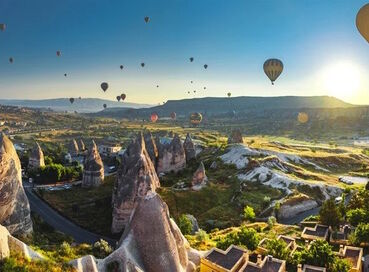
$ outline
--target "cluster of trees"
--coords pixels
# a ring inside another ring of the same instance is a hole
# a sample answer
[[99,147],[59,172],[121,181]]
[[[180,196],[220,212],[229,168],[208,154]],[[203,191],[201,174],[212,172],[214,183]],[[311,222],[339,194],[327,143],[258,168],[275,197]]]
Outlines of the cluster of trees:
[[252,251],[256,249],[260,241],[260,237],[256,230],[252,228],[249,228],[245,226],[241,226],[240,230],[238,231],[233,231],[221,238],[217,241],[216,247],[225,250],[231,245],[239,245],[245,247],[250,250]]
[[54,182],[65,181],[78,180],[82,178],[82,168],[80,165],[76,164],[72,166],[68,166],[66,167],[60,164],[52,163],[41,167],[33,169],[29,169],[28,176],[32,178],[36,183],[43,184],[56,183]]

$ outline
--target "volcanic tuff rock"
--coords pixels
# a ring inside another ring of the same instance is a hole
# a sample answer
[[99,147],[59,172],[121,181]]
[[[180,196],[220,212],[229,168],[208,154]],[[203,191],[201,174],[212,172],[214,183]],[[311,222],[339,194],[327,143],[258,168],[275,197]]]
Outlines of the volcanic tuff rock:
[[156,170],[158,155],[158,151],[155,140],[152,135],[150,131],[149,131],[144,134],[144,138],[146,149],[155,168]]
[[102,160],[98,151],[98,149],[94,141],[92,141],[92,145],[84,162],[83,176],[82,183],[82,187],[96,187],[100,185],[103,181],[104,179],[104,168]]
[[44,155],[42,150],[39,144],[38,145],[37,141],[30,155],[29,160],[28,167],[31,168],[38,168],[45,165],[44,160]]
[[[146,196],[140,197],[129,221],[129,223],[123,234],[119,243],[119,247],[111,254],[101,261],[97,261],[98,271],[105,271],[108,266],[116,265],[116,271],[141,271],[150,272],[165,271],[176,272],[195,271],[197,266],[199,265],[201,253],[195,250],[191,249],[187,241],[183,236],[174,221],[170,219],[168,207],[157,194],[153,192],[149,192]],[[75,264],[80,264],[78,271],[84,272],[97,270],[89,270],[81,265],[84,262],[89,263],[84,257],[73,262]]]
[[233,130],[232,130],[231,134],[228,138],[228,144],[243,143],[243,140],[241,131],[239,129],[235,129]]
[[117,179],[114,186],[112,199],[113,205],[113,210],[112,233],[119,233],[128,222],[137,200],[140,197],[144,197],[149,192],[155,192],[156,188],[160,187],[160,183],[157,175],[148,153],[145,147],[145,143],[142,134],[139,134],[137,138],[128,146],[122,157],[122,162],[117,174]]
[[26,196],[22,185],[21,168],[20,160],[12,143],[5,134],[1,134],[0,137],[0,223],[8,229],[11,234],[26,234],[32,232],[32,222],[30,216],[30,209],[28,200]]
[[172,140],[170,144],[160,144],[159,149],[159,155],[157,167],[157,173],[165,173],[173,171],[177,172],[181,170],[186,167],[186,156],[184,148],[182,143],[177,133]]
[[183,145],[185,150],[186,158],[186,160],[187,162],[196,157],[196,153],[195,146],[190,135],[191,134],[187,134]]
[[206,183],[208,180],[208,179],[205,172],[205,168],[203,162],[201,162],[198,168],[193,175],[192,183],[192,187],[194,190],[198,190],[202,188]]
[[75,139],[72,139],[72,140],[69,145],[68,150],[71,156],[75,156],[78,155],[79,151],[78,145]]
[[79,139],[78,144],[79,151],[84,151],[86,148],[84,143],[82,139]]

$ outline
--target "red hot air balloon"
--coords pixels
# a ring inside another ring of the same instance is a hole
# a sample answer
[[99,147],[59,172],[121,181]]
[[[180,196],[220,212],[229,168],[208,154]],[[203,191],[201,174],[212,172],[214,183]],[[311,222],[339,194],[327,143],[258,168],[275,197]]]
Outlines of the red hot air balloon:
[[157,113],[152,113],[150,117],[150,118],[153,123],[157,122],[157,121],[159,117]]
[[172,112],[170,115],[171,119],[174,120],[176,119],[176,112]]
[[101,89],[105,92],[108,88],[108,83],[104,82],[102,83],[101,84]]
[[121,94],[121,98],[123,102],[126,98],[126,94],[122,93],[124,94]]

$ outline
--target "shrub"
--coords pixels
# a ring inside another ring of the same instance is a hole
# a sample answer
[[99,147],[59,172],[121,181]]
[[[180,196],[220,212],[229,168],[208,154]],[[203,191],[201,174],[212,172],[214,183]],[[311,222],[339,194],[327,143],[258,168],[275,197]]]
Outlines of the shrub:
[[287,259],[290,253],[290,251],[286,248],[287,244],[281,239],[272,239],[267,241],[266,247],[268,254],[276,258],[284,260],[288,260]]
[[333,199],[326,200],[323,204],[319,213],[320,218],[320,222],[325,225],[330,226],[334,228],[337,228],[342,220],[342,215],[339,209],[336,205]]
[[256,249],[258,245],[260,240],[259,236],[255,230],[251,228],[247,228],[246,226],[242,226],[241,229],[241,230],[238,234],[238,244],[246,246],[249,250],[253,250],[252,251]]
[[244,213],[243,215],[246,220],[253,221],[255,218],[255,213],[253,208],[249,206],[246,206],[244,209]]
[[360,208],[355,208],[357,209],[349,210],[346,215],[348,221],[351,225],[355,226],[359,225],[361,223],[366,223],[368,222],[367,218],[367,214],[364,209]]
[[65,241],[60,245],[59,251],[60,255],[64,256],[67,257],[65,256],[70,256],[72,253],[72,249],[69,243]]
[[207,235],[206,231],[200,229],[196,234],[196,240],[201,243],[205,242],[208,238],[208,233]]
[[334,264],[333,263],[335,260],[334,254],[332,250],[332,247],[329,245],[327,241],[319,240],[315,240],[317,241],[312,242],[309,248],[305,248],[301,253],[301,262],[304,263],[317,266],[324,267],[329,267]]
[[356,244],[365,243],[369,243],[369,224],[360,223],[355,230],[355,231],[354,235]]
[[332,272],[349,272],[351,268],[351,264],[345,259],[335,258],[335,261],[334,261],[330,270]]
[[183,235],[191,234],[192,233],[193,225],[190,219],[184,214],[182,214],[179,218],[178,225]]
[[275,217],[274,216],[270,216],[268,219],[267,223],[270,230],[271,229],[272,229],[275,224],[277,221]]
[[100,241],[95,242],[92,249],[93,251],[94,256],[98,258],[104,258],[108,255],[113,251],[112,247],[106,241],[102,239],[98,240]]

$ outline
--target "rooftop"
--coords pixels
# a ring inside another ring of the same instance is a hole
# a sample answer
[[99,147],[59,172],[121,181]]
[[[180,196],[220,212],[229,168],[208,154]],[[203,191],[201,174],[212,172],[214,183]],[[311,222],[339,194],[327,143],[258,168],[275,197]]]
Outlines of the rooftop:
[[232,245],[225,251],[220,250],[216,248],[213,249],[205,258],[205,259],[226,269],[230,270],[239,263],[239,261],[243,259],[243,255],[247,252],[241,248]]

